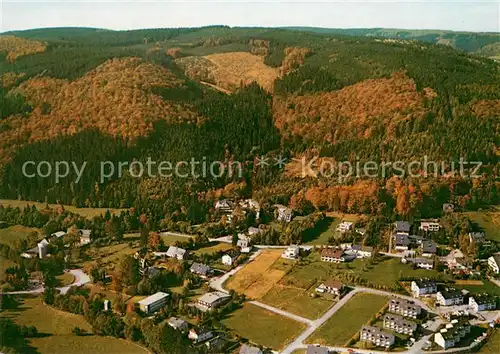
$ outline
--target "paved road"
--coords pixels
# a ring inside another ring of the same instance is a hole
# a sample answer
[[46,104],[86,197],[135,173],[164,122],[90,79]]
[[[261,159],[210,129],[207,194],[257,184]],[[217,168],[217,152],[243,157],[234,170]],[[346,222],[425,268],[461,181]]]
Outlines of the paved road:
[[307,319],[297,315],[291,313],[263,303],[256,301],[250,301],[249,303],[263,308],[272,312],[274,312],[283,316],[288,317],[296,321],[304,323],[310,326],[314,325],[314,321]]
[[[225,289],[224,289],[223,285],[229,278],[231,276],[235,274],[240,270],[242,269],[244,265],[249,264],[247,263],[239,266],[226,273],[222,276],[217,278],[214,278],[210,280],[209,285],[212,289],[223,292],[227,293],[229,292]],[[249,262],[253,261],[261,252],[262,251],[258,251],[254,253],[249,257]]]
[[[75,281],[71,284],[67,286],[57,288],[62,294],[66,294],[71,286],[78,286],[83,285],[90,282],[89,276],[80,269],[74,269],[68,271],[75,276]],[[44,287],[42,286],[37,288],[29,290],[16,291],[10,292],[5,292],[5,294],[39,294],[44,291]]]

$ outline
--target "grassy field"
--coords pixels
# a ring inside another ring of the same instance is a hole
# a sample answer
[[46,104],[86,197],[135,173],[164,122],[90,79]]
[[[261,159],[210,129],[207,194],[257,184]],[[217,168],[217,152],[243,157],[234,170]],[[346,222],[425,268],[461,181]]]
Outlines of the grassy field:
[[336,346],[344,345],[360,330],[361,326],[368,322],[380,309],[382,309],[389,299],[386,297],[370,294],[363,293],[357,294],[342,307],[327,321],[310,336],[306,340],[307,343],[318,343],[323,345]]
[[[67,205],[63,205],[64,209],[76,214],[79,214],[85,217],[90,219],[101,214],[105,214],[107,210],[114,214],[119,214],[123,209],[94,208],[79,208],[72,206]],[[27,205],[35,205],[39,209],[45,209],[47,204],[37,202],[17,200],[10,200],[0,199],[0,205],[14,207],[24,208]],[[54,204],[48,204],[50,208],[58,208],[62,205]]]
[[189,238],[184,237],[180,236],[170,235],[161,235],[161,237],[164,243],[169,246],[174,244],[176,242],[185,242],[189,240]]
[[500,243],[500,210],[493,210],[491,211],[481,211],[469,212],[463,213],[467,216],[473,221],[483,228],[486,233],[487,240],[488,239],[494,240]]
[[488,354],[498,354],[500,351],[500,330],[497,329],[488,340],[486,344],[479,352],[479,353]]
[[473,293],[487,293],[496,296],[500,296],[500,287],[497,286],[493,283],[487,280],[482,280],[482,285],[465,284],[455,283],[454,287],[455,287],[459,289],[465,289]]
[[15,225],[7,228],[0,229],[0,243],[8,245],[13,246],[16,240],[21,239],[25,239],[33,232],[39,232],[38,228],[31,228],[19,225]]
[[73,274],[69,273],[66,273],[56,276],[56,278],[59,283],[58,287],[59,286],[66,286],[71,284],[75,281],[75,277]]
[[222,251],[226,251],[233,248],[231,244],[225,243],[216,243],[216,244],[198,249],[193,253],[197,255],[206,254],[210,254]]
[[277,350],[282,349],[286,344],[290,342],[306,328],[305,324],[300,323],[288,318],[273,313],[251,304],[245,304],[244,307],[232,313],[226,318],[222,322],[241,336],[248,339],[253,342]]
[[87,256],[88,260],[82,263],[84,267],[93,264],[96,259],[100,259],[102,265],[108,268],[113,269],[122,257],[126,255],[132,255],[139,250],[139,247],[131,247],[126,243],[122,243],[118,244],[96,248],[96,247],[89,248],[87,252]]
[[[293,265],[293,261],[282,261],[281,256],[282,250],[265,250],[254,260],[249,263],[226,282],[225,287],[236,291],[240,293],[244,293],[248,298],[257,299],[265,295],[286,273],[285,267],[288,265],[290,269]],[[276,267],[273,266],[276,262]]]
[[40,333],[45,334],[39,338],[30,339],[30,345],[36,349],[39,354],[50,354],[54,353],[67,354],[71,354],[77,352],[82,354],[105,353],[119,353],[130,354],[134,353],[141,354],[150,352],[145,349],[126,341],[110,337],[90,336],[77,336],[71,333],[73,327],[79,327],[91,333],[91,326],[80,316],[56,310],[43,304],[40,298],[30,298],[26,297],[19,308],[4,312],[0,315],[11,318],[19,324],[36,326]]
[[4,280],[5,276],[5,271],[8,267],[16,265],[13,261],[0,257],[0,281]]
[[312,298],[310,295],[315,289],[305,290],[291,287],[287,287],[279,285],[275,285],[260,301],[270,305],[287,311],[309,319],[318,319],[329,308],[335,303],[332,301],[321,298]]

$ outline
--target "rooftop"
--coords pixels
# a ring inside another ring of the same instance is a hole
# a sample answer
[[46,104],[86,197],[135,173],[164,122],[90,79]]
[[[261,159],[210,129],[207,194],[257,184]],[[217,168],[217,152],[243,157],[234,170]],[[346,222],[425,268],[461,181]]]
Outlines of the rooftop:
[[217,292],[213,292],[207,293],[198,298],[198,301],[211,304],[219,300],[220,299],[228,298],[231,296],[225,293],[216,291]]
[[342,257],[343,253],[344,252],[340,249],[326,248],[324,248],[321,253],[322,258],[323,257],[327,257],[338,258]]
[[409,232],[410,230],[410,223],[406,221],[396,221],[395,224],[395,228],[398,233],[398,231],[405,232]]
[[162,292],[158,292],[154,294],[139,301],[138,302],[139,304],[144,305],[149,305],[164,298],[169,296],[169,294]]

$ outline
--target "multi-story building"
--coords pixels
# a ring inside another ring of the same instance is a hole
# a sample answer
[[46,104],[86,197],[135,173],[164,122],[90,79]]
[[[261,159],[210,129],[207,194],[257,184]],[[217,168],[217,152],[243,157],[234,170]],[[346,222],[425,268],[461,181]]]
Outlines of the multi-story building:
[[340,263],[345,262],[345,257],[343,257],[343,249],[325,248],[321,251],[321,260],[325,262]]
[[196,306],[203,311],[208,311],[216,308],[226,302],[230,299],[230,295],[222,292],[217,291],[213,292],[207,293],[198,298]]
[[297,259],[299,256],[300,251],[300,247],[297,245],[291,245],[283,252],[281,256],[282,258],[291,259]]
[[390,300],[388,308],[390,312],[394,313],[399,314],[405,317],[416,318],[420,315],[421,311],[421,307],[413,301],[405,299],[397,298],[393,298],[395,299]]
[[496,308],[496,298],[491,296],[483,295],[476,295],[469,297],[469,306],[476,312],[482,311],[495,310]]
[[406,221],[397,221],[394,223],[394,227],[395,233],[397,233],[409,235],[410,229],[410,223]]
[[449,348],[453,347],[459,343],[461,339],[465,337],[470,331],[470,323],[464,320],[452,320],[450,324],[448,324],[437,333],[436,333],[434,337],[434,341],[445,350]]
[[146,314],[151,314],[157,311],[164,306],[167,302],[169,295],[169,294],[161,292],[157,292],[157,293],[143,299],[138,302],[140,310]]
[[347,232],[353,228],[353,222],[342,221],[338,226],[337,225],[336,231],[343,233]]
[[401,316],[393,314],[385,314],[383,320],[383,324],[384,328],[392,330],[398,333],[407,334],[405,335],[410,335],[417,329],[417,325],[415,322],[406,320]]
[[438,292],[436,296],[436,301],[439,305],[444,306],[458,305],[462,305],[464,301],[464,298],[462,293],[460,290],[452,288],[446,288],[443,290]]
[[419,228],[419,230],[431,232],[436,232],[440,230],[440,225],[438,221],[438,220],[433,219],[431,220],[421,220]]
[[360,340],[370,342],[375,345],[381,347],[390,348],[394,343],[395,339],[394,335],[381,330],[380,328],[372,326],[363,326],[360,332]]
[[488,263],[489,267],[494,273],[499,274],[500,272],[500,253],[497,253],[488,258]]
[[433,294],[437,292],[437,286],[435,282],[429,280],[422,279],[418,280],[412,281],[411,286],[411,290],[414,297],[417,297],[429,294]]

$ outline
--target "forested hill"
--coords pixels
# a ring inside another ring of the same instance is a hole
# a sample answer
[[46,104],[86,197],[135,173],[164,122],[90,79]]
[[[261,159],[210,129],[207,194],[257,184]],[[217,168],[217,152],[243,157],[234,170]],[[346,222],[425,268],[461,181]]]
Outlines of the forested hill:
[[[499,174],[500,82],[499,64],[489,59],[425,41],[354,36],[334,32],[318,33],[296,30],[214,26],[201,28],[157,29],[114,31],[85,28],[51,28],[7,33],[0,36],[2,87],[0,93],[0,197],[66,203],[79,206],[134,207],[148,214],[154,220],[169,218],[201,222],[207,219],[215,199],[222,197],[254,197],[264,205],[286,204],[301,212],[312,208],[349,212],[394,215],[431,216],[441,213],[443,203],[451,202],[463,209],[483,208],[500,202],[497,178]],[[433,161],[447,163],[442,176],[420,178],[389,174],[384,176],[337,179],[314,174],[304,178],[297,171],[292,159],[305,156],[332,162],[401,161],[406,163],[426,157]],[[177,178],[136,178],[128,171],[104,180],[100,179],[100,161],[145,161],[149,158],[158,161],[221,161],[228,165],[235,161],[241,162],[243,175],[223,173],[217,178],[190,175]],[[72,161],[78,165],[87,162],[85,174],[77,184],[74,171],[57,183],[53,178],[26,178],[20,168],[28,160]],[[448,164],[462,159],[483,162],[479,178],[471,179],[452,175]],[[257,166],[256,162],[264,157],[272,161],[280,156],[286,159],[286,166]]]

